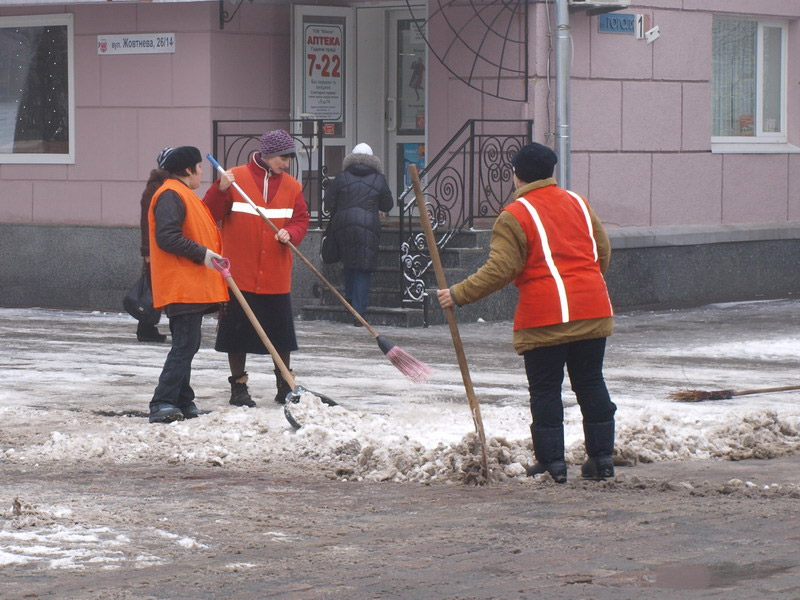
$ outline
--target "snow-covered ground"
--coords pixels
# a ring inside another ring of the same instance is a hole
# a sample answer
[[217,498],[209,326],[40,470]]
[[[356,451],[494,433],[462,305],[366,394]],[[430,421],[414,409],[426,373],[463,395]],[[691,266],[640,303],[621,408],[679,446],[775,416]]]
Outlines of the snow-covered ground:
[[[198,419],[165,425],[150,425],[144,415],[169,345],[137,343],[134,334],[135,323],[127,314],[33,309],[0,309],[0,376],[4,382],[0,395],[0,456],[15,463],[94,460],[127,463],[139,461],[199,462],[249,470],[266,461],[305,461],[344,477],[405,481],[460,480],[475,467],[475,429],[447,327],[412,330],[390,328],[379,332],[436,371],[422,385],[411,382],[385,358],[366,330],[329,322],[296,322],[301,350],[294,354],[292,364],[298,384],[336,399],[342,408],[319,408],[295,417],[307,424],[295,433],[275,402],[271,360],[264,357],[249,357],[250,389],[260,405],[255,410],[228,406],[227,358],[213,350],[215,318],[205,319],[203,346],[195,360],[192,380],[200,407],[211,412]],[[690,310],[630,313],[617,316],[617,329],[607,348],[606,377],[617,411],[617,452],[623,460],[644,461],[770,457],[795,451],[800,443],[800,391],[738,396],[728,400],[691,403],[674,402],[669,395],[684,388],[745,390],[796,384],[800,354],[800,301],[781,300],[713,305]],[[522,360],[510,349],[510,323],[463,323],[459,324],[490,450],[490,461],[499,478],[521,476],[531,459],[527,392]],[[580,412],[565,380],[567,459],[576,464],[583,460]]]
[[[414,384],[389,362],[365,329],[328,322],[296,322],[301,349],[291,358],[298,384],[336,399],[340,408],[329,408],[306,396],[292,414],[305,425],[295,432],[276,403],[271,361],[264,357],[249,357],[250,388],[259,405],[255,410],[228,406],[227,359],[213,350],[215,319],[205,319],[203,347],[195,359],[192,382],[201,408],[210,411],[199,418],[167,425],[147,423],[148,404],[169,345],[136,342],[135,323],[127,314],[33,309],[0,309],[0,463],[18,473],[93,465],[101,471],[118,466],[150,465],[155,468],[184,464],[256,473],[316,472],[331,479],[438,483],[473,481],[480,468],[475,429],[447,327],[411,330],[379,327],[380,333],[435,370],[426,383]],[[800,391],[737,396],[729,400],[695,403],[674,402],[669,395],[682,389],[753,389],[797,384],[800,353],[800,301],[782,300],[714,305],[689,310],[627,313],[617,317],[617,329],[607,345],[606,376],[617,411],[617,454],[620,463],[773,457],[796,452],[800,443]],[[89,520],[74,503],[37,505],[22,499],[1,508],[6,524],[0,531],[0,565],[40,565],[55,569],[113,569],[126,565],[166,564],[172,554],[204,546],[191,533],[156,525],[132,531],[110,527],[95,515]],[[524,467],[531,462],[527,387],[521,358],[512,352],[510,323],[460,323],[460,329],[488,441],[492,479],[511,485],[525,482]],[[577,465],[584,459],[579,409],[565,381],[567,459]],[[122,523],[135,507],[115,506],[115,518]],[[11,488],[4,490],[4,501],[14,497]]]

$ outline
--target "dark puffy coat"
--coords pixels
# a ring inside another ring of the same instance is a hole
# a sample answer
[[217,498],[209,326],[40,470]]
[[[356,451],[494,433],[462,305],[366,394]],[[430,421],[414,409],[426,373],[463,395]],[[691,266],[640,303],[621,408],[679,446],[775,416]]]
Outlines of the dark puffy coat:
[[343,164],[344,170],[338,174],[325,193],[323,204],[326,211],[330,212],[332,222],[330,234],[338,247],[340,259],[346,268],[373,271],[377,268],[381,226],[378,211],[389,212],[394,205],[394,200],[382,170],[381,162],[377,157],[365,154],[350,154],[345,157]]

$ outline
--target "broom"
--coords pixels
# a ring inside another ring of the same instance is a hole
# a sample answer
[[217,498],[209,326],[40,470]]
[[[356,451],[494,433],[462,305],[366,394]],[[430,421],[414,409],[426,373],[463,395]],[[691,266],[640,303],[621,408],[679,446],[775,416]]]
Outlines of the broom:
[[743,390],[736,391],[731,389],[710,391],[696,390],[681,390],[670,394],[670,398],[675,401],[682,402],[699,402],[709,400],[721,400],[730,399],[736,396],[750,395],[775,392],[796,390],[800,390],[800,385],[791,385],[788,386]]
[[[475,426],[481,446],[481,459],[484,482],[488,482],[489,475],[487,454],[486,439],[479,405],[474,390],[455,314],[452,308],[444,309],[450,329],[452,339]],[[443,290],[448,288],[445,275],[440,258],[435,238],[422,194],[420,182],[416,165],[412,163],[409,167],[409,172],[414,190],[421,223],[425,232],[426,241],[434,268],[438,287]]]
[[[290,241],[286,244],[352,314],[373,337],[381,350],[391,363],[402,373],[416,383],[424,382],[433,371],[429,366],[421,362],[396,345],[390,340],[381,335],[356,311],[338,291]],[[233,182],[233,186],[242,198],[254,209],[276,233],[280,230],[272,222],[241,188],[237,183]],[[207,157],[214,167],[224,176],[225,171],[212,155],[208,154]]]

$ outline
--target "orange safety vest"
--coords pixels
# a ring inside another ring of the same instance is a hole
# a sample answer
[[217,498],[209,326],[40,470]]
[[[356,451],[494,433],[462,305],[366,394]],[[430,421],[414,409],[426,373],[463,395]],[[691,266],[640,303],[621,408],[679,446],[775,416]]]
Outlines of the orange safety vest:
[[585,201],[578,195],[552,185],[533,190],[506,207],[520,224],[527,238],[527,254],[525,267],[515,280],[519,296],[514,322],[514,330],[524,329],[574,321],[612,316],[613,312],[605,281],[601,272],[589,209]]
[[[236,190],[230,189],[233,196],[231,211],[221,222],[222,241],[231,262],[231,274],[241,290],[261,294],[288,294],[291,289],[292,252],[288,246],[275,240],[275,232],[246,200],[242,198]],[[274,178],[268,182],[265,170],[263,193],[247,164],[232,168],[236,182],[253,202],[279,230],[292,218],[296,199],[302,190],[301,183],[287,173],[283,173],[278,180],[279,187],[271,201],[267,204],[267,185],[274,184]]]
[[219,231],[208,209],[199,197],[178,179],[168,178],[154,194],[148,211],[150,245],[151,277],[154,307],[159,308],[175,303],[210,304],[228,301],[229,297],[226,283],[220,273],[188,258],[164,251],[157,244],[155,237],[156,226],[154,214],[156,200],[164,191],[171,190],[176,192],[183,202],[186,210],[186,215],[182,226],[183,236],[217,253],[222,255],[222,244]]

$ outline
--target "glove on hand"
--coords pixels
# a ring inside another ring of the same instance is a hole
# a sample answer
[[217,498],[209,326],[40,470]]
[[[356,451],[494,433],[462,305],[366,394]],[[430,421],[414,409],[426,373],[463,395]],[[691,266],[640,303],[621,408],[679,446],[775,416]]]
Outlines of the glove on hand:
[[212,262],[212,258],[220,259],[224,258],[222,256],[214,252],[209,249],[206,249],[204,259],[204,263],[208,268],[216,270]]

